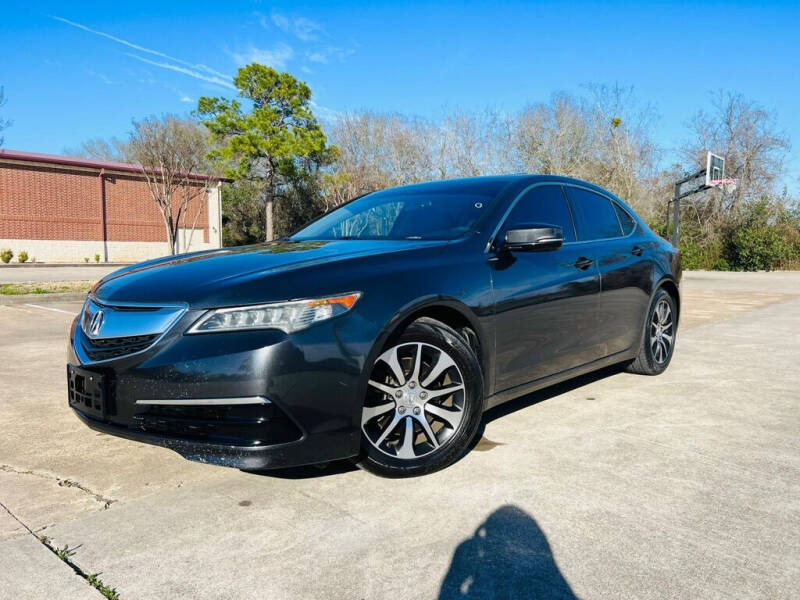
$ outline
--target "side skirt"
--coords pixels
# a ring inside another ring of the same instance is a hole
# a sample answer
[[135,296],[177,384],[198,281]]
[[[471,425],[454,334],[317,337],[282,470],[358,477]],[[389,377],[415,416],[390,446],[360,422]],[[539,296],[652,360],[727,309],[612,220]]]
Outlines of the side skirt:
[[527,394],[600,369],[635,358],[635,354],[629,349],[580,366],[576,367],[524,384],[495,393],[487,398],[485,410],[492,408],[506,402]]

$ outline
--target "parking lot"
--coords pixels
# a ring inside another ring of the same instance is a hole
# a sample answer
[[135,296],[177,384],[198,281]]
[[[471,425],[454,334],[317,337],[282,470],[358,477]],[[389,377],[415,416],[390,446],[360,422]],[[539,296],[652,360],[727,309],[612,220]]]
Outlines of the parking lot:
[[41,535],[86,574],[94,574],[123,598],[572,598],[796,598],[800,574],[800,272],[786,273],[687,273],[684,280],[682,320],[673,364],[663,376],[648,378],[610,370],[533,394],[489,412],[476,448],[453,467],[421,479],[383,480],[343,463],[258,474],[188,462],[170,451],[92,432],[70,413],[65,396],[65,350],[68,328],[80,302],[0,305],[0,598],[103,598],[99,592],[36,538]]

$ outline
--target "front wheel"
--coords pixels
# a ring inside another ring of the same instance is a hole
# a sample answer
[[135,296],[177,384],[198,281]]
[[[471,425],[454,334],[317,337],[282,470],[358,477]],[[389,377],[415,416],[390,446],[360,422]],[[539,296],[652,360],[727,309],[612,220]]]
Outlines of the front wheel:
[[384,350],[372,366],[362,413],[362,452],[358,466],[382,476],[401,477],[426,474],[447,466],[459,458],[476,434],[483,409],[483,380],[477,357],[466,341],[448,326],[432,319],[423,318],[414,322]]
[[639,351],[633,362],[628,366],[627,371],[635,374],[652,375],[657,375],[665,371],[671,360],[673,354],[677,328],[676,318],[677,314],[675,300],[661,287],[656,292],[652,300],[645,322],[645,330]]

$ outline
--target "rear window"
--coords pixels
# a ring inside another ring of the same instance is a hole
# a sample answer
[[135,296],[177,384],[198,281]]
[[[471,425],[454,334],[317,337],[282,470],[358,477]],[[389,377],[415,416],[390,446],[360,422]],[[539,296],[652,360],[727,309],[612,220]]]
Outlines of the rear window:
[[567,191],[570,201],[578,216],[578,235],[580,240],[585,241],[618,237],[622,236],[620,222],[611,201],[607,198],[601,195],[585,189],[567,186]]
[[616,203],[612,203],[617,214],[622,230],[623,235],[628,235],[634,230],[635,226],[635,222],[632,216],[624,209]]

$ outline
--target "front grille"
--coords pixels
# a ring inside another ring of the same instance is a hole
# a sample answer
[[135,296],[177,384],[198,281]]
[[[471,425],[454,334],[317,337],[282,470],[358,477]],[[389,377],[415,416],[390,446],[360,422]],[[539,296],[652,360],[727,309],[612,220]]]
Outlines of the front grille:
[[179,321],[186,310],[186,305],[151,306],[145,305],[133,305],[121,306],[102,304],[89,297],[85,303],[80,322],[82,332],[80,344],[76,344],[75,348],[83,362],[89,363],[119,358],[145,350],[153,344],[175,324]]
[[121,357],[126,355],[135,353],[143,350],[150,346],[159,334],[151,334],[149,335],[143,335],[109,338],[103,338],[93,339],[86,337],[84,340],[83,346],[86,353],[92,360],[104,360]]

